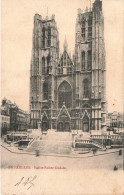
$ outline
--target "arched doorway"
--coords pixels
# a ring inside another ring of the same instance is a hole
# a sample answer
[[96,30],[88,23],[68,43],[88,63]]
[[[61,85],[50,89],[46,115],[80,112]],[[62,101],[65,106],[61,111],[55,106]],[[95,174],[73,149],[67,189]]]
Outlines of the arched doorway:
[[42,121],[42,131],[47,131],[49,127],[49,124],[48,120],[46,116],[43,116]]
[[67,115],[66,113],[62,113],[59,117],[57,123],[57,131],[65,132],[69,132],[70,130],[70,119]]
[[69,108],[72,106],[72,90],[70,84],[66,81],[65,81],[61,83],[58,89],[58,107],[61,108],[63,104],[64,101],[66,107]]
[[57,127],[57,131],[64,132],[69,132],[70,130],[70,122],[66,122],[62,121],[60,122],[58,122]]
[[89,132],[89,119],[87,115],[85,115],[82,120],[82,128],[83,132]]
[[62,132],[63,130],[64,132],[63,123],[64,122],[58,122],[57,129],[57,130]]

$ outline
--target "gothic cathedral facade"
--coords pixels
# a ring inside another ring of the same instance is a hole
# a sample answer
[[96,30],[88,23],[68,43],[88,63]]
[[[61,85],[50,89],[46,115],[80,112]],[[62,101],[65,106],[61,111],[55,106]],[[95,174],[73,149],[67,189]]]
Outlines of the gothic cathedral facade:
[[31,128],[36,129],[40,127],[44,132],[49,129],[53,129],[60,131],[82,130],[84,132],[89,132],[92,130],[106,130],[106,99],[105,95],[106,88],[105,79],[106,71],[105,60],[104,37],[104,20],[102,10],[102,3],[100,0],[96,0],[93,4],[92,11],[91,9],[84,12],[79,8],[78,11],[76,23],[75,42],[75,51],[72,59],[68,52],[68,47],[67,42],[65,39],[63,55],[60,55],[59,50],[59,35],[54,15],[50,18],[43,19],[39,14],[35,14],[34,19],[33,42],[30,76],[30,98]]

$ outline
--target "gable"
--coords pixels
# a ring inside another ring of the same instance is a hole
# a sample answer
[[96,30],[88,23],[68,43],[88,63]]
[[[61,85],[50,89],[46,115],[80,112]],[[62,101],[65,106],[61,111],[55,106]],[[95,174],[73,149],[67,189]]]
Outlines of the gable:
[[57,118],[60,119],[60,118],[64,119],[65,117],[65,119],[69,118],[70,120],[70,115],[65,105],[63,105],[62,108],[61,108]]

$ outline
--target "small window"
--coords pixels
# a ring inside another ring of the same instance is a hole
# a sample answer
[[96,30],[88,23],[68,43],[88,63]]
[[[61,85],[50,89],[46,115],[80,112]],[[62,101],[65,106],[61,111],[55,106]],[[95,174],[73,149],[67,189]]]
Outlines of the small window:
[[48,56],[47,59],[47,75],[49,72],[50,60],[50,56]]
[[42,32],[42,46],[44,49],[45,45],[45,27],[43,27]]
[[82,27],[85,28],[85,18],[82,22]]
[[92,27],[88,27],[88,38],[92,38]]
[[85,52],[83,50],[82,55],[82,70],[85,70]]
[[45,57],[42,57],[42,74],[45,74]]
[[88,52],[88,70],[91,70],[92,64],[92,51],[90,49]]
[[85,28],[82,28],[82,37],[85,37]]

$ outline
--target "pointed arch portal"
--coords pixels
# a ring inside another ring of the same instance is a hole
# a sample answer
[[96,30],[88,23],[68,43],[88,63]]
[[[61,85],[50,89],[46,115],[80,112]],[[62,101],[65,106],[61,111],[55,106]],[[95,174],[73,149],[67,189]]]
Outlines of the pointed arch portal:
[[47,131],[49,127],[49,122],[46,116],[44,115],[42,119],[42,131]]
[[82,128],[83,132],[89,132],[89,119],[87,115],[85,113],[85,115],[82,120]]
[[70,122],[71,124],[70,116],[67,109],[65,105],[63,105],[58,116],[57,123],[57,131],[65,132],[69,132],[70,130]]

